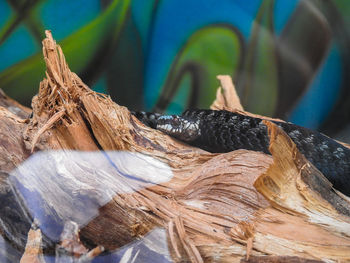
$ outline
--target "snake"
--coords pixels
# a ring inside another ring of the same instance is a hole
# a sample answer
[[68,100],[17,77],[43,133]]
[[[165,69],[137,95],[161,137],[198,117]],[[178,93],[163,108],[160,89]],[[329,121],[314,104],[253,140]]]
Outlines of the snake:
[[[248,116],[239,113],[222,110],[190,109],[179,115],[163,115],[158,113],[146,112],[133,112],[131,113],[144,124],[150,127],[158,130],[185,143],[202,149],[212,153],[224,153],[240,149],[243,149],[262,152],[266,154],[271,154],[269,151],[269,138],[267,126],[264,123],[262,118]],[[335,140],[319,132],[289,122],[277,121],[273,120],[272,122],[282,129],[291,139],[296,145],[298,149],[332,184],[335,189],[350,197],[350,149],[341,144]]]

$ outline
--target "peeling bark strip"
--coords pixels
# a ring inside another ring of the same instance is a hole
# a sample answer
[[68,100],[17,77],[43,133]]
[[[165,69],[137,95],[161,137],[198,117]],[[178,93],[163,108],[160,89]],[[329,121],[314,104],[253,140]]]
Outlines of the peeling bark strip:
[[241,260],[241,263],[320,263],[324,261],[307,259],[299,258],[300,257],[281,256],[263,256],[259,257],[253,257],[249,260]]
[[[153,257],[176,262],[318,262],[323,259],[332,262],[350,262],[350,233],[349,200],[335,192],[320,172],[303,157],[289,138],[265,117],[271,139],[270,146],[271,156],[258,152],[239,150],[223,154],[212,154],[179,142],[160,132],[145,126],[130,114],[127,108],[117,105],[108,96],[91,91],[68,67],[61,49],[54,41],[50,32],[46,31],[47,38],[43,40],[43,53],[47,68],[46,77],[40,84],[38,95],[33,100],[33,117],[26,120],[10,111],[8,104],[1,103],[5,96],[0,97],[0,128],[0,203],[6,197],[11,200],[23,200],[21,204],[30,212],[44,237],[62,241],[55,248],[63,247],[67,253],[92,259],[105,249],[111,253],[121,253],[117,248],[130,246],[120,258],[136,258],[143,253],[139,250],[132,255],[139,241]],[[229,78],[220,76],[224,92],[218,92],[218,98],[213,106],[217,109],[237,109],[241,114],[253,115],[243,111]],[[0,233],[18,247],[24,250],[22,234],[26,228],[21,226],[29,223],[18,219],[16,227],[0,228]],[[24,263],[29,258],[40,258],[47,245],[43,242],[43,249],[32,245],[40,231],[30,230],[26,252],[22,259]],[[1,207],[0,220],[10,225],[12,218],[6,211],[13,208]],[[47,222],[48,218],[64,230],[62,235]],[[159,242],[160,233],[166,233],[167,238]],[[32,200],[41,206],[32,209]],[[20,198],[8,198],[12,193]]]

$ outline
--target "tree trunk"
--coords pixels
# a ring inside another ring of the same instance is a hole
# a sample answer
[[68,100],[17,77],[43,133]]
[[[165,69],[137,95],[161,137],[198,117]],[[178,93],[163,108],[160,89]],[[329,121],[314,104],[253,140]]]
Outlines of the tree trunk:
[[[213,154],[184,144],[158,131],[145,126],[129,113],[127,108],[117,105],[108,96],[91,91],[68,67],[61,50],[47,30],[43,45],[44,60],[47,66],[46,77],[40,84],[39,93],[32,101],[33,113],[30,117],[30,110],[1,94],[0,99],[0,132],[1,234],[14,247],[22,252],[27,245],[21,262],[44,262],[43,255],[59,255],[58,245],[76,260],[96,256],[105,249],[109,253],[125,259],[131,253],[142,262],[153,261],[196,262],[318,262],[323,260],[329,262],[350,262],[350,203],[348,198],[334,191],[327,179],[303,156],[285,133],[265,118],[269,131],[271,156],[259,152],[240,150],[222,154]],[[218,91],[218,98],[213,105],[214,109],[238,110],[242,113],[252,115],[244,111],[227,77],[220,76],[224,92]],[[68,231],[67,222],[72,222],[80,231]],[[87,254],[87,250],[100,245],[98,252]],[[39,246],[44,249],[31,249]]]

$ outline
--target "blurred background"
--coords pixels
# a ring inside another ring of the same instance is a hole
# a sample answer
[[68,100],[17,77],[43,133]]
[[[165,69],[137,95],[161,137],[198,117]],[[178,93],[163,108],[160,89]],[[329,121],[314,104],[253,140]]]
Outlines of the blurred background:
[[72,1],[54,0],[0,0],[0,86],[8,95],[29,107],[32,96],[36,94],[45,69],[41,51],[41,43],[46,28],[52,30],[53,36],[62,47],[71,70],[75,72],[94,90],[110,94],[113,100],[132,109],[173,113],[179,113],[188,108],[208,108],[215,97],[216,90],[219,85],[215,75],[222,74],[231,75],[245,109],[251,112],[284,119],[317,130],[350,143],[350,1],[344,0],[321,1],[317,0],[170,0],[76,0]]

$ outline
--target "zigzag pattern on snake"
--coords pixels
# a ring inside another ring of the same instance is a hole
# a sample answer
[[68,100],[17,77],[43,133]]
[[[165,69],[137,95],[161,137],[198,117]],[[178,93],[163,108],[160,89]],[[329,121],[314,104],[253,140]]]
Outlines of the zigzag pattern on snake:
[[[151,127],[162,131],[169,135],[194,146],[201,148],[210,152],[221,153],[241,149],[259,151],[269,154],[269,140],[267,128],[263,123],[261,119],[226,111],[202,110],[187,110],[181,115],[162,115],[154,113],[137,112],[133,113],[137,118],[145,124]],[[323,173],[328,180],[332,183],[334,188],[346,195],[350,197],[350,149],[321,133],[290,123],[272,121],[285,131],[293,141],[301,153],[319,170]]]

